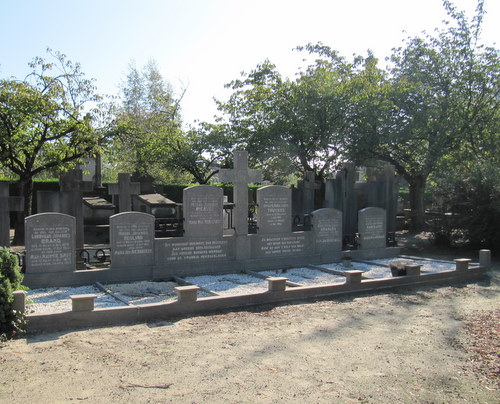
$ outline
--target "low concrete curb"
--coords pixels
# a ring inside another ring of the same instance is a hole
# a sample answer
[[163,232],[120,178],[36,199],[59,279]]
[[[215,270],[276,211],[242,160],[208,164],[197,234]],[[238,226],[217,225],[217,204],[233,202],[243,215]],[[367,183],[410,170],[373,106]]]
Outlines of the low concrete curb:
[[333,297],[339,295],[373,292],[387,289],[403,287],[410,287],[468,281],[476,281],[482,278],[488,270],[488,266],[480,266],[463,270],[447,271],[410,276],[406,276],[376,280],[358,280],[355,274],[347,283],[306,287],[296,287],[280,290],[282,286],[271,288],[268,292],[224,297],[216,296],[197,299],[180,299],[174,302],[100,309],[85,311],[71,311],[47,314],[30,314],[26,316],[28,333],[66,330],[139,323],[151,321],[168,320],[182,316],[204,314],[226,309],[233,309],[264,304],[269,304],[294,301],[306,299]]

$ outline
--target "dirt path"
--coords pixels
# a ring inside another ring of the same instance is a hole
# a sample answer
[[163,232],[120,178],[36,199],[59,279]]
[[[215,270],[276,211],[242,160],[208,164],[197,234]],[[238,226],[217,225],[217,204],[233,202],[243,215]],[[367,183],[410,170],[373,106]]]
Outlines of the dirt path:
[[9,342],[0,349],[0,403],[58,403],[77,402],[100,403],[355,403],[420,403],[433,402],[495,403],[500,401],[500,392],[492,390],[494,380],[474,372],[469,353],[463,347],[467,340],[465,321],[476,313],[500,308],[498,275],[488,282],[450,287],[416,289],[389,293],[258,308],[244,311],[181,319],[172,323],[162,323],[38,335]]

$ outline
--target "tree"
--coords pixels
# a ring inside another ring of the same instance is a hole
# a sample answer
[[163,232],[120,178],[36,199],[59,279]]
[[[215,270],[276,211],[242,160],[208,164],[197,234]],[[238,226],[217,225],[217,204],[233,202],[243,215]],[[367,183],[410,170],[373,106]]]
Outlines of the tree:
[[96,107],[101,98],[96,93],[92,80],[86,79],[78,63],[71,62],[63,54],[47,50],[54,62],[48,62],[37,56],[30,65],[32,71],[24,80],[4,79],[0,80],[0,162],[19,178],[20,193],[25,199],[25,208],[17,222],[15,243],[23,242],[23,218],[31,213],[31,206],[33,186],[33,178],[38,174],[56,167],[62,168],[97,150],[104,140],[103,130],[98,129],[104,124],[103,109]]
[[114,138],[113,147],[108,150],[108,157],[118,170],[131,171],[136,177],[158,177],[164,174],[165,164],[162,160],[182,136],[180,109],[180,102],[182,98],[176,99],[169,83],[163,79],[155,62],[151,61],[140,71],[131,63],[126,80],[122,87],[122,96],[121,105],[117,106],[116,121],[113,132]]
[[498,133],[498,70],[499,64],[498,51],[480,46],[478,42],[481,22],[484,14],[483,1],[479,0],[475,16],[470,23],[463,12],[458,12],[452,4],[446,0],[444,5],[453,22],[447,22],[447,27],[433,35],[408,39],[405,46],[394,50],[387,77],[379,76],[374,85],[359,93],[357,101],[353,106],[351,135],[354,153],[365,158],[376,158],[394,164],[398,173],[408,181],[410,189],[410,200],[412,211],[412,226],[414,230],[422,230],[424,226],[424,190],[429,177],[447,157],[455,153],[477,150],[490,144]]
[[364,59],[356,56],[352,62],[348,62],[335,51],[320,43],[315,45],[310,44],[296,49],[315,56],[316,60],[294,80],[283,79],[270,62],[266,61],[241,79],[233,81],[226,86],[234,91],[228,101],[218,103],[218,108],[227,118],[227,124],[235,135],[235,143],[246,149],[265,167],[266,177],[275,181],[282,182],[291,174],[313,171],[321,179],[337,169],[339,164],[346,155],[347,130],[350,124],[348,114],[353,94],[352,87],[356,77],[363,74],[365,67]]
[[216,123],[211,123],[201,122],[197,128],[192,128],[184,133],[183,135],[176,138],[163,158],[163,160],[166,166],[178,169],[190,174],[195,182],[199,184],[208,184],[211,179],[218,171],[219,166],[232,155],[233,143],[227,125]]

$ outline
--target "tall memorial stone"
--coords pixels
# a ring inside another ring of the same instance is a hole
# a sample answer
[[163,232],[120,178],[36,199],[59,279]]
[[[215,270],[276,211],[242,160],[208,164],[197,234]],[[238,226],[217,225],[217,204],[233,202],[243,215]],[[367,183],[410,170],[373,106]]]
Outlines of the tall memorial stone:
[[22,197],[9,196],[9,182],[0,182],[0,246],[10,246],[10,212],[22,212],[24,209],[24,198]]
[[292,218],[291,195],[291,189],[281,186],[265,186],[257,190],[257,201],[258,207],[257,218],[258,234],[289,233],[292,231]]
[[221,188],[207,185],[201,185],[186,188],[183,192],[183,208],[185,237],[222,237],[223,233],[223,192]]
[[243,260],[250,258],[250,248],[248,236],[248,184],[262,182],[262,175],[260,171],[249,169],[248,164],[248,152],[244,151],[234,151],[233,159],[234,165],[233,169],[220,169],[218,175],[221,182],[233,183],[233,200],[234,204],[233,215],[233,222],[235,230],[236,242],[236,258]]
[[154,265],[154,232],[155,220],[154,216],[146,213],[136,212],[123,212],[110,217],[111,269],[131,267],[147,267]]
[[74,217],[65,214],[55,213],[43,213],[26,217],[25,222],[26,267],[26,273],[39,273],[73,271],[76,269],[76,245],[75,241],[76,237],[76,221]]
[[373,207],[369,207],[359,211],[358,218],[359,248],[360,250],[386,248],[387,230],[386,212],[384,209]]
[[325,208],[317,210],[312,213],[312,230],[314,234],[315,251],[319,253],[329,253],[340,252],[342,249],[342,211],[334,209]]
[[135,182],[131,182],[131,177],[129,173],[118,173],[118,184],[108,184],[108,193],[113,196],[115,204],[116,206],[116,198],[118,199],[119,213],[127,212],[132,210],[131,203],[132,205],[132,195],[138,195],[140,192],[140,183]]

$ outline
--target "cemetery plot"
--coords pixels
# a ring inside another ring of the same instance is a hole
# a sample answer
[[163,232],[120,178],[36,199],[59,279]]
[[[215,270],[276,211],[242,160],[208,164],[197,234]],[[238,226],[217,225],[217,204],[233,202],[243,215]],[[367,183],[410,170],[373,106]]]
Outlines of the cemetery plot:
[[196,285],[216,293],[221,296],[230,296],[254,293],[260,293],[268,291],[268,283],[263,279],[258,278],[245,274],[225,274],[223,275],[197,276],[193,277],[186,277],[185,280],[189,283]]
[[300,284],[302,286],[311,286],[331,284],[340,283],[344,283],[346,278],[341,275],[329,274],[321,271],[308,268],[293,268],[285,270],[275,270],[259,272],[262,275],[270,277],[280,276],[281,277],[286,277],[289,281]]
[[[444,271],[454,271],[456,268],[456,263],[452,261],[431,260],[427,259],[408,258],[404,257],[401,257],[396,259],[381,259],[373,260],[373,262],[385,265],[389,265],[391,261],[397,261],[404,262],[411,265],[421,265],[421,272],[428,273],[436,273]],[[478,266],[478,263],[471,263],[470,267]]]
[[126,305],[119,302],[111,296],[101,291],[96,286],[82,286],[80,287],[71,287],[49,288],[28,290],[27,303],[27,313],[32,313],[37,314],[58,312],[71,311],[72,307],[71,295],[95,294],[97,297],[95,300],[95,309],[120,306]]
[[[158,303],[165,303],[172,302],[177,300],[177,292],[173,289],[179,285],[175,282],[162,282],[140,281],[142,282],[110,284],[105,284],[104,287],[116,296],[130,304],[136,305]],[[198,297],[206,297],[210,295],[199,290]]]

